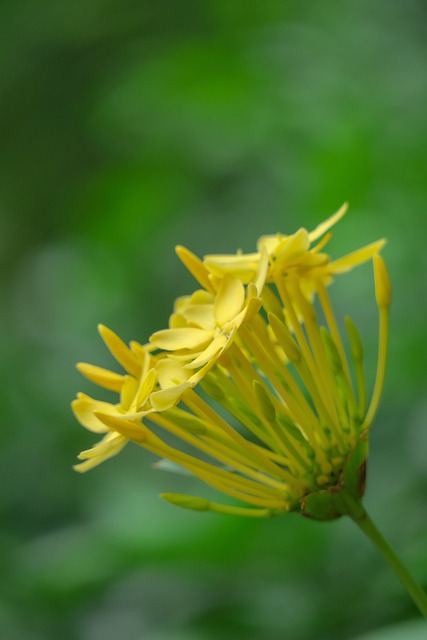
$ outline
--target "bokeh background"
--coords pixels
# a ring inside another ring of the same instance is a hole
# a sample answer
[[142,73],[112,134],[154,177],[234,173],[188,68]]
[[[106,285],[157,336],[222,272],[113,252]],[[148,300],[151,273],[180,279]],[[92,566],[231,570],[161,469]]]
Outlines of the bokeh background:
[[[175,297],[196,287],[174,254],[174,245],[183,244],[198,254],[253,249],[258,235],[314,227],[348,199],[351,211],[336,229],[330,250],[334,257],[385,235],[390,240],[384,252],[394,282],[390,360],[382,405],[372,437],[366,505],[421,582],[427,587],[427,397],[426,281],[427,5],[421,0],[333,1],[311,2],[223,0],[3,0],[0,6],[0,252],[1,404],[3,408],[0,455],[0,636],[8,640],[213,640],[217,638],[255,640],[364,640],[426,637],[416,609],[380,557],[349,521],[318,525],[293,515],[259,523],[180,510],[157,499],[160,490],[204,495],[205,488],[192,480],[152,468],[153,458],[135,446],[83,477],[71,471],[78,452],[95,442],[73,419],[68,405],[78,390],[97,393],[73,368],[77,359],[109,366],[112,362],[95,331],[101,321],[126,338],[144,342],[153,330],[165,327]],[[371,269],[367,265],[333,286],[333,297],[340,317],[349,312],[360,326],[366,343],[369,380],[375,375],[377,328]]]

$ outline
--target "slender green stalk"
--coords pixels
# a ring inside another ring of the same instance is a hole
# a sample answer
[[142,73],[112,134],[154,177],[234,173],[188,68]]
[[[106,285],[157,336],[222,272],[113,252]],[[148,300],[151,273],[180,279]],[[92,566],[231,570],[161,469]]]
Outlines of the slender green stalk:
[[427,618],[427,595],[416,581],[377,528],[361,504],[359,502],[359,507],[349,515],[358,526],[372,542],[395,573],[424,617]]

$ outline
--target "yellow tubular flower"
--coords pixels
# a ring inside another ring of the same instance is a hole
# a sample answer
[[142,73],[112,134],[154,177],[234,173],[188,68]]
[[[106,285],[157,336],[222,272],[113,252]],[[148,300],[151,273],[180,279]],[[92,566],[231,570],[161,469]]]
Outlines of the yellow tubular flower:
[[180,300],[171,319],[170,328],[153,334],[150,340],[155,347],[171,352],[187,361],[186,367],[193,370],[199,370],[197,375],[193,376],[192,381],[199,381],[219,359],[232,343],[236,334],[241,327],[257,314],[263,303],[259,296],[264,286],[268,263],[267,252],[262,252],[256,272],[254,275],[254,282],[250,282],[247,287],[235,276],[227,274],[221,279],[216,294],[210,298],[206,297],[200,302],[202,292],[197,292],[184,301]]
[[[79,455],[85,461],[75,468],[83,472],[117,453],[130,439],[167,462],[173,468],[185,470],[233,499],[248,505],[220,504],[201,498],[169,493],[161,495],[166,500],[184,508],[260,518],[292,510],[320,519],[329,519],[341,515],[338,496],[342,490],[358,499],[363,493],[368,430],[377,411],[385,374],[390,286],[384,262],[378,254],[385,241],[375,242],[334,261],[321,251],[330,238],[329,229],[345,215],[346,205],[311,232],[302,229],[291,235],[262,236],[255,253],[230,256],[205,256],[203,261],[181,246],[176,251],[202,288],[176,300],[168,328],[154,333],[145,347],[132,342],[129,348],[113,332],[100,325],[101,337],[126,373],[120,374],[86,364],[77,365],[82,373],[94,383],[121,395],[118,404],[97,401],[81,393],[72,405],[79,423],[105,438],[91,449]],[[346,319],[349,349],[342,337],[326,288],[333,278],[372,258],[374,268],[376,297],[380,319],[380,332],[377,376],[371,400],[367,399],[361,338],[352,320]]]
[[149,369],[151,357],[147,349],[136,343],[132,343],[130,348],[113,332],[103,325],[99,325],[98,329],[104,341],[112,354],[116,359],[127,371],[127,375],[122,375],[84,363],[80,363],[76,366],[83,375],[100,386],[120,393],[120,401],[116,404],[112,404],[95,400],[80,392],[72,404],[72,409],[79,423],[89,430],[98,433],[105,434],[103,439],[92,448],[80,453],[79,458],[85,461],[73,467],[81,473],[88,470],[120,452],[130,439],[118,432],[109,428],[98,416],[103,414],[120,417],[133,412],[139,414],[144,413],[142,408],[147,408],[147,399],[152,391],[156,380],[154,369]]
[[[205,279],[209,273],[212,279],[216,277],[222,277],[228,273],[238,277],[244,282],[249,282],[254,276],[263,250],[267,251],[269,258],[269,266],[267,277],[268,282],[274,281],[274,277],[287,275],[289,273],[296,273],[302,282],[302,290],[306,284],[312,285],[315,274],[329,284],[333,275],[347,271],[360,264],[367,261],[383,247],[385,240],[380,240],[353,252],[331,263],[328,255],[320,252],[331,236],[329,230],[344,217],[349,206],[345,203],[338,211],[310,232],[303,228],[291,235],[276,234],[261,237],[258,242],[258,251],[250,254],[243,254],[239,252],[235,255],[206,255],[202,264],[204,268]],[[317,245],[311,246],[321,238]],[[182,248],[179,254],[182,257]]]

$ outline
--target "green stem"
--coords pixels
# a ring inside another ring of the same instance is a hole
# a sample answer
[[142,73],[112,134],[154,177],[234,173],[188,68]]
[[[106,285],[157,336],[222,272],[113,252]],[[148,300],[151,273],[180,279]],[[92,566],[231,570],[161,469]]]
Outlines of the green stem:
[[389,565],[393,570],[424,617],[427,618],[427,595],[416,581],[377,528],[361,504],[356,502],[351,509],[349,515],[358,526],[373,543]]

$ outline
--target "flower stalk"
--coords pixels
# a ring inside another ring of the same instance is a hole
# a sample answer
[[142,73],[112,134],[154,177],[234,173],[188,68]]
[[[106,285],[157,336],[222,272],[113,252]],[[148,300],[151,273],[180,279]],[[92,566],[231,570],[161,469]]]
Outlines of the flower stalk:
[[427,596],[426,594],[376,526],[361,503],[353,502],[353,498],[349,495],[348,499],[349,515],[362,532],[368,537],[393,571],[404,587],[416,606],[425,618],[427,618]]

